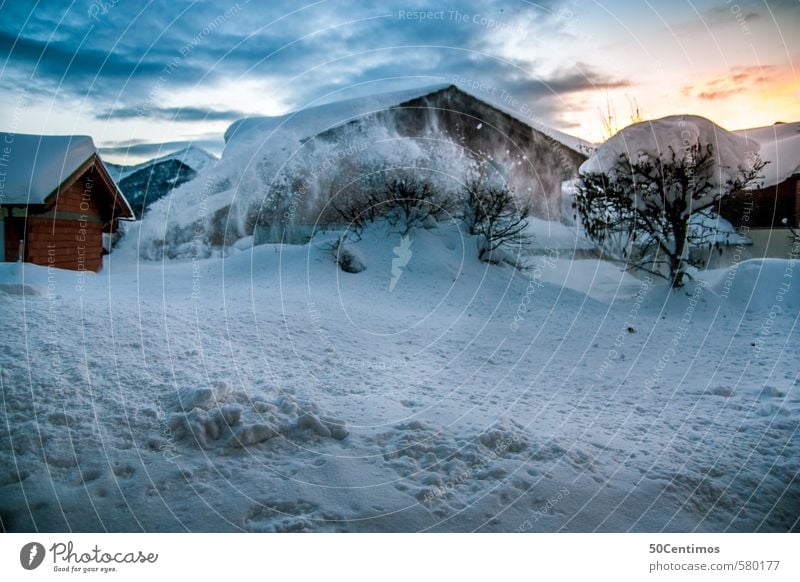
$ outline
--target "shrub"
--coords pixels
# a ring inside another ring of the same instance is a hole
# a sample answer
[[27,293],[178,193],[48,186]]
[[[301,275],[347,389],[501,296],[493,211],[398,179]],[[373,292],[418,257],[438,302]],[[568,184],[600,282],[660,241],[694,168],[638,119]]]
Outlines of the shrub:
[[350,229],[359,237],[367,224],[383,219],[393,227],[398,227],[402,235],[407,235],[411,230],[424,226],[432,221],[437,221],[447,214],[447,210],[451,203],[447,198],[437,193],[429,183],[416,178],[394,178],[385,182],[382,188],[374,190],[358,190],[342,196],[343,200],[338,203],[332,202],[333,207],[340,218],[348,223]]
[[530,213],[530,206],[520,204],[507,186],[490,184],[483,180],[474,180],[467,184],[465,200],[464,219],[468,233],[481,237],[479,256],[482,261],[494,261],[495,252],[503,246],[518,246],[527,241],[526,230]]
[[702,267],[703,258],[689,252],[692,247],[713,244],[716,233],[715,221],[710,220],[722,197],[751,186],[757,179],[765,164],[757,157],[747,166],[739,165],[738,175],[717,184],[718,166],[712,145],[698,141],[679,154],[671,146],[667,155],[641,156],[633,161],[624,153],[619,156],[615,165],[606,172],[582,173],[576,185],[576,206],[587,234],[615,259],[625,262],[628,268],[639,269],[668,279],[674,289],[684,285],[688,267]]

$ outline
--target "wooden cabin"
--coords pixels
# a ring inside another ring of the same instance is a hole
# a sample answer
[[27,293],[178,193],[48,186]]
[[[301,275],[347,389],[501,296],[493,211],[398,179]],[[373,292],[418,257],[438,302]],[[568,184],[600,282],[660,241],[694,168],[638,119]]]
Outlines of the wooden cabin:
[[103,263],[103,256],[107,251],[103,238],[117,232],[119,220],[134,219],[134,214],[100,158],[90,136],[44,136],[0,133],[0,257],[5,261],[21,261],[73,270],[99,271]]

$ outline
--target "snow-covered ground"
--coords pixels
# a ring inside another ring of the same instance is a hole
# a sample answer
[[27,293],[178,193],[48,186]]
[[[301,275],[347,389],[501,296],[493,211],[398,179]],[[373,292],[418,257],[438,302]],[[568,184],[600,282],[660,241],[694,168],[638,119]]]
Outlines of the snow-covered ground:
[[662,282],[637,279],[607,263],[581,258],[557,248],[534,257],[527,272],[478,262],[475,242],[450,226],[412,232],[409,240],[376,227],[351,247],[367,266],[360,274],[345,273],[335,265],[329,248],[335,234],[322,235],[306,246],[266,245],[200,261],[143,262],[138,259],[136,230],[131,231],[99,275],[57,271],[28,265],[0,264],[0,369],[0,519],[7,530],[214,531],[783,531],[799,527],[800,396],[798,330],[800,265],[784,260],[749,261],[726,271],[709,272],[682,292],[669,292]]

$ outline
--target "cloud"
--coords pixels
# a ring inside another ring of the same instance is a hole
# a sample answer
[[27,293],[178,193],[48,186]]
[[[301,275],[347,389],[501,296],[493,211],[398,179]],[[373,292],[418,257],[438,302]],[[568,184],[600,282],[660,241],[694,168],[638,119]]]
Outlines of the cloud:
[[[359,1],[313,2],[302,7],[288,2],[224,4],[180,1],[141,5],[125,2],[109,4],[107,10],[90,12],[97,1],[79,0],[73,5],[32,11],[21,2],[4,9],[0,25],[0,46],[8,47],[8,59],[0,79],[0,91],[22,86],[59,108],[82,102],[97,121],[109,123],[137,118],[160,125],[166,122],[191,122],[203,133],[208,122],[229,122],[247,115],[268,114],[299,108],[335,93],[335,98],[449,81],[455,76],[469,77],[499,87],[531,105],[546,124],[558,118],[565,96],[629,86],[633,82],[584,63],[554,59],[538,60],[534,53],[518,49],[530,38],[571,39],[575,33],[558,21],[568,0],[513,4],[503,0],[438,0],[432,8],[429,0],[394,0],[371,5]],[[162,144],[107,145],[114,154],[158,151]],[[400,17],[404,13],[432,9],[442,14],[437,21]],[[177,143],[187,136],[174,136]]]
[[[468,4],[451,0],[436,3],[436,8],[444,16],[444,20],[418,20],[402,18],[400,14],[431,7],[422,0],[399,0],[374,6],[352,1],[314,3],[304,10],[291,3],[237,3],[222,6],[212,3],[169,2],[143,7],[120,1],[98,13],[92,2],[78,2],[72,10],[65,8],[29,11],[17,4],[13,9],[4,9],[0,29],[0,45],[9,47],[9,59],[0,84],[33,83],[55,95],[87,96],[107,108],[134,109],[156,89],[167,94],[190,90],[198,85],[229,84],[234,91],[237,79],[250,78],[264,79],[289,102],[298,103],[326,92],[331,85],[343,85],[390,76],[445,74],[470,68],[481,69],[479,54],[489,55],[494,42],[515,25],[544,26],[559,0],[513,8],[499,0],[480,0]],[[203,109],[204,104],[186,103]]]
[[511,84],[513,88],[521,93],[530,97],[539,97],[549,95],[566,95],[588,91],[603,90],[629,87],[633,84],[628,79],[611,77],[594,70],[587,65],[578,65],[574,67],[574,71],[565,72],[561,71],[548,78],[534,79],[521,79]]
[[687,85],[682,88],[683,96],[695,97],[708,101],[721,100],[747,91],[751,91],[756,87],[766,85],[774,80],[777,72],[776,67],[769,65],[762,66],[742,66],[732,67],[727,75],[713,77],[697,85]]
[[151,74],[158,70],[158,65],[151,62],[139,62],[121,55],[82,46],[77,38],[71,38],[67,40],[41,40],[14,34],[5,30],[0,30],[0,46],[14,47],[10,50],[11,67],[23,64],[32,68],[26,71],[32,76],[44,76],[58,83],[71,81],[88,80],[99,78],[125,79],[135,74],[144,75]]

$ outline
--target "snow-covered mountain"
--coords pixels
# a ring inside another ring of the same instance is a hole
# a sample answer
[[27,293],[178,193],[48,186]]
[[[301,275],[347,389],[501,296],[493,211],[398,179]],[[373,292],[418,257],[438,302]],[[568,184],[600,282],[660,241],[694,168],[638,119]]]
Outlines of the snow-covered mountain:
[[200,173],[215,163],[218,159],[201,148],[190,146],[184,149],[132,166],[128,166],[106,163],[107,168],[123,192],[138,218],[156,201],[164,197],[177,187],[193,179]]

